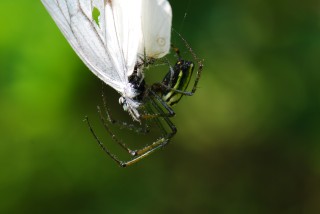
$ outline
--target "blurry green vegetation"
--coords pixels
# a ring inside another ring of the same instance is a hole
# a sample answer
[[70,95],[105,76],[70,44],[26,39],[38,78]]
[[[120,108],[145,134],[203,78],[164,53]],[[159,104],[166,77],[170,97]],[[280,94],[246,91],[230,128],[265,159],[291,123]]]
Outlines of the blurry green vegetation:
[[[0,213],[185,213],[209,213],[246,214],[295,213],[318,214],[320,210],[319,200],[320,196],[320,98],[319,94],[320,76],[320,1],[256,0],[228,1],[171,1],[174,15],[174,28],[183,35],[200,58],[204,59],[205,66],[199,88],[195,96],[183,98],[175,109],[177,114],[174,121],[178,128],[178,134],[167,148],[154,154],[131,168],[121,169],[102,153],[82,119],[88,114],[104,142],[112,144],[110,137],[102,131],[95,106],[101,103],[101,83],[83,64],[70,47],[43,6],[40,1],[2,0],[0,6],[0,161],[1,165],[0,188]],[[139,136],[123,135],[124,139],[144,146]],[[112,101],[111,106],[116,115],[125,115],[120,106]],[[117,100],[119,96],[111,89],[107,89],[108,99]]]

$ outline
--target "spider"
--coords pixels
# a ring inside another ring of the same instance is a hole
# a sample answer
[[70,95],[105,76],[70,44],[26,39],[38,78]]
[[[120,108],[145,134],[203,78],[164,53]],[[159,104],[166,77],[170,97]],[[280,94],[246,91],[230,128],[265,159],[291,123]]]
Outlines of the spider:
[[[147,85],[143,77],[139,76],[137,71],[140,67],[144,67],[140,64],[137,64],[134,73],[129,77],[129,81],[141,94],[135,98],[142,104],[142,108],[147,110],[139,116],[141,120],[148,120],[155,119],[157,125],[161,130],[163,134],[159,139],[140,149],[133,150],[116,137],[109,127],[109,124],[117,125],[139,133],[148,133],[148,125],[145,127],[138,127],[134,124],[130,124],[114,120],[111,116],[106,104],[107,103],[103,92],[102,96],[104,111],[107,117],[104,116],[100,106],[96,106],[102,123],[106,131],[111,135],[112,139],[130,155],[131,159],[127,161],[123,161],[116,157],[99,139],[90,123],[88,118],[86,115],[85,119],[93,136],[104,152],[114,160],[119,166],[124,167],[134,164],[155,151],[168,145],[171,139],[177,132],[177,128],[170,119],[175,113],[172,107],[179,102],[182,96],[192,96],[195,92],[202,73],[203,65],[202,60],[198,58],[184,38],[178,33],[179,36],[183,41],[188,50],[191,54],[193,58],[198,64],[194,83],[191,91],[186,91],[189,85],[195,66],[193,62],[182,59],[179,49],[173,46],[172,47],[178,57],[178,59],[174,66],[170,66],[170,69],[161,82],[155,83],[150,86]],[[160,120],[162,118],[169,130],[166,130]],[[153,64],[155,60],[151,59],[146,64]]]

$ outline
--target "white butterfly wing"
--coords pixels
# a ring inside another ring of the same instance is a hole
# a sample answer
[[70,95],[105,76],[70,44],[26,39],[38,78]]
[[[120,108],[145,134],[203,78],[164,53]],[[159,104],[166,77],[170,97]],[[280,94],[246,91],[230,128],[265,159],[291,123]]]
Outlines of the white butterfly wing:
[[[121,93],[124,93],[124,89],[128,80],[127,76],[132,73],[136,60],[139,42],[141,35],[141,19],[139,10],[141,10],[140,0],[137,1],[123,0],[41,0],[50,14],[74,50],[93,73],[106,83]],[[99,19],[97,24],[93,17],[93,13],[94,9],[98,10],[100,14]],[[131,2],[138,2],[137,6]]]
[[107,47],[117,69],[125,71],[127,76],[131,75],[137,60],[137,55],[140,41],[142,36],[141,23],[141,0],[109,0],[106,6],[105,15],[106,13],[106,33]]
[[167,0],[142,0],[142,26],[143,36],[141,44],[139,51],[139,54],[144,55],[144,54],[148,57],[156,58],[160,58],[164,56],[169,52],[170,48],[171,33],[172,15],[172,10],[170,5]]

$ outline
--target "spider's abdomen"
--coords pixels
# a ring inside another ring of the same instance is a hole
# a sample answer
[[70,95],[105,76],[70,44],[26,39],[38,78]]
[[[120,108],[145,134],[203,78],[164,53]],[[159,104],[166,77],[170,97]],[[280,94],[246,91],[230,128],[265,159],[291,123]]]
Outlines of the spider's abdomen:
[[162,82],[162,84],[167,86],[172,89],[167,89],[163,92],[162,97],[163,100],[170,106],[172,106],[179,102],[183,95],[183,94],[180,93],[173,90],[185,91],[187,88],[191,79],[194,67],[194,66],[193,62],[181,60],[179,60],[175,65],[167,74],[164,78]]

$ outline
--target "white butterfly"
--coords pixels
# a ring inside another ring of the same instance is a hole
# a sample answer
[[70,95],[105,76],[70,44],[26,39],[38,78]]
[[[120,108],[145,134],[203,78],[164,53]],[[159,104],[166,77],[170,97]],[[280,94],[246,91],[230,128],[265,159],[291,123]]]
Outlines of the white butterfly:
[[[142,93],[135,89],[133,84],[129,82],[129,77],[133,74],[135,66],[140,59],[141,56],[149,58],[159,58],[164,56],[169,52],[170,44],[172,13],[170,3],[166,0],[42,0],[42,2],[74,50],[91,71],[104,82],[116,90],[121,94],[119,101],[135,120],[139,121],[140,115],[137,108],[142,104],[135,98]],[[100,13],[98,20],[94,20],[94,10]],[[138,72],[142,72],[140,68]],[[143,77],[143,73],[139,73]]]

